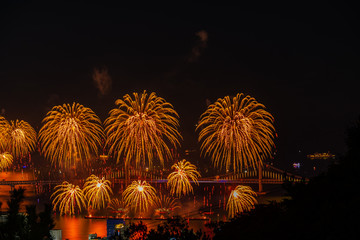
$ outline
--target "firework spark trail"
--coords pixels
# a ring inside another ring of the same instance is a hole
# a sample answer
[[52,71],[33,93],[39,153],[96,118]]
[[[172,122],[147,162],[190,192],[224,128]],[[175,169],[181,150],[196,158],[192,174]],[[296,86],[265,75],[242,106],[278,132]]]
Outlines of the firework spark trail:
[[258,195],[250,188],[252,187],[246,186],[238,185],[230,194],[226,207],[228,214],[229,218],[233,218],[237,214],[247,211],[249,211],[254,208],[255,204],[257,204],[257,201],[255,197]]
[[140,165],[152,167],[154,158],[158,158],[162,165],[165,159],[171,157],[171,152],[169,147],[176,147],[180,145],[178,140],[182,138],[178,130],[179,125],[178,120],[178,115],[171,104],[167,102],[162,98],[158,97],[155,93],[147,94],[145,90],[142,94],[133,93],[133,99],[129,94],[125,95],[123,99],[118,99],[115,103],[119,107],[110,111],[110,115],[105,122],[107,137],[106,145],[109,147],[109,154],[114,155],[118,163],[123,157],[127,166],[134,161],[136,166]]
[[168,196],[160,194],[159,197],[156,198],[155,201],[154,205],[155,209],[165,209],[170,210],[170,211],[180,207],[177,198],[175,198]]
[[39,140],[41,148],[41,153],[55,165],[64,166],[65,168],[69,168],[75,164],[78,159],[80,163],[89,162],[92,155],[99,156],[99,148],[102,144],[102,140],[105,138],[100,119],[91,109],[77,103],[73,103],[72,105],[66,104],[55,106],[47,114],[43,121],[44,124],[40,130],[39,135]]
[[128,213],[129,209],[126,205],[122,198],[121,199],[117,198],[113,198],[110,202],[108,206],[108,210],[109,209],[115,212],[125,215]]
[[88,206],[90,206],[94,209],[98,209],[105,208],[110,200],[110,194],[112,194],[112,190],[110,186],[111,182],[103,177],[102,179],[94,175],[91,175],[90,177],[86,179],[83,190],[85,197],[88,201]]
[[53,206],[53,210],[56,211],[57,207],[59,210],[61,215],[63,214],[67,214],[71,215],[75,214],[76,209],[77,210],[82,211],[83,207],[84,209],[86,205],[86,200],[83,192],[79,187],[65,181],[61,184],[56,186],[54,189],[58,189],[51,195],[51,198],[54,198],[52,202]]
[[30,124],[22,120],[21,121],[17,120],[15,121],[11,121],[10,128],[10,146],[12,154],[16,159],[24,157],[30,153],[30,152],[34,151],[37,139],[36,138],[36,133],[34,129],[32,128]]
[[0,170],[7,168],[12,164],[13,160],[13,156],[8,152],[2,152],[4,153],[0,153]]
[[174,172],[170,173],[167,179],[168,179],[167,185],[170,187],[170,193],[171,195],[175,195],[180,198],[182,194],[183,195],[186,195],[193,192],[193,188],[191,185],[190,180],[195,182],[195,184],[199,184],[198,183],[197,179],[200,177],[200,173],[196,170],[196,166],[192,164],[184,159],[184,160],[180,161],[172,166],[172,169],[174,169]]
[[5,151],[9,143],[8,144],[9,137],[7,136],[9,127],[10,127],[8,122],[4,117],[0,116],[0,151]]
[[33,151],[34,151],[37,139],[36,138],[36,133],[35,131],[28,122],[22,120],[10,121],[10,123],[4,118],[0,116],[0,150],[6,152],[4,151],[11,153],[14,159],[24,158],[28,155]]
[[210,105],[206,111],[201,115],[197,130],[201,129],[199,135],[199,142],[202,142],[201,147],[201,154],[205,156],[210,156],[213,162],[216,167],[225,167],[227,170],[233,168],[234,172],[239,172],[244,167],[251,167],[256,168],[266,158],[271,157],[274,146],[274,138],[275,130],[273,124],[274,120],[272,115],[265,110],[265,105],[258,103],[253,97],[238,94],[231,99],[228,95],[224,99],[219,98],[215,103]]
[[153,188],[150,184],[145,181],[137,180],[139,181],[133,181],[124,191],[122,195],[125,203],[126,205],[135,210],[135,212],[139,212],[141,213],[146,211],[149,207],[149,206],[153,205],[157,197],[155,188]]

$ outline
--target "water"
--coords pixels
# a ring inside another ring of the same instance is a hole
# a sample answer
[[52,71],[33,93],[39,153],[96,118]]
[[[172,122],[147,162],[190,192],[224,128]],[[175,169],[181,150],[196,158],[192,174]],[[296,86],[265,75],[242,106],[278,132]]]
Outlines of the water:
[[79,240],[88,239],[88,235],[92,233],[97,233],[97,235],[101,237],[105,237],[107,233],[106,232],[106,219],[86,219],[80,216],[56,216],[55,219],[56,225],[54,229],[62,229],[62,235],[63,239],[75,240]]
[[[195,197],[193,195],[181,199],[181,208],[175,213],[187,218],[189,217],[197,218],[210,217],[214,220],[226,220],[225,204],[228,196],[235,185],[227,184],[212,184],[206,183],[199,186],[194,186]],[[96,233],[101,237],[106,237],[106,219],[86,219],[81,216],[64,216],[54,215],[55,225],[55,229],[62,229],[62,233],[63,239],[76,240],[88,239],[89,233]],[[44,203],[49,202],[49,192],[40,195],[35,191],[35,187],[31,185],[24,185],[25,191],[25,200],[21,207],[21,211],[25,211],[25,205],[36,204],[38,211],[42,211]],[[18,181],[33,180],[34,178],[32,172],[24,170],[21,172],[0,172],[0,181]],[[279,185],[265,185],[263,190],[269,193],[258,198],[259,203],[265,203],[271,200],[278,200],[284,194]],[[7,211],[7,200],[9,200],[11,187],[0,185],[0,201],[3,203],[0,211]],[[189,222],[190,227],[196,231],[204,227],[205,221],[197,220]],[[150,228],[155,228],[162,221],[156,220],[145,220],[144,223]],[[120,192],[126,187],[123,185],[115,185],[113,188],[115,194]],[[166,191],[164,184],[152,184],[156,189]],[[252,188],[256,190],[257,186],[253,184]],[[149,213],[147,217],[152,217]],[[127,223],[131,223],[128,219]],[[131,222],[139,222],[134,220]]]
[[[0,172],[0,181],[24,181],[35,180],[31,171],[22,170],[21,172]],[[25,196],[24,203],[20,206],[20,211],[25,211],[25,206],[30,204],[34,204],[38,201],[37,200],[34,187],[30,185],[23,185],[22,188],[25,188]],[[11,187],[6,185],[0,185],[0,202],[2,202],[2,207],[0,211],[6,211],[7,207],[7,201],[9,200],[10,196]],[[17,188],[21,186],[19,185],[18,184]]]

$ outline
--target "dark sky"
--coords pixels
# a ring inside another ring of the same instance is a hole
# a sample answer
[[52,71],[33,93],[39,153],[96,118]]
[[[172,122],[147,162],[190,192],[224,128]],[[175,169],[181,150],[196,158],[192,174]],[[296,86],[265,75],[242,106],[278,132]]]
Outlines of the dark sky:
[[[326,3],[307,5],[279,5],[229,6],[168,6],[145,8],[128,8],[110,5],[104,2],[93,4],[77,2],[59,3],[43,3],[33,4],[14,1],[0,9],[0,79],[1,83],[0,106],[2,113],[8,120],[21,119],[29,122],[38,130],[46,113],[54,105],[75,101],[93,109],[103,121],[114,106],[115,100],[135,91],[153,91],[173,104],[180,116],[181,130],[184,137],[183,148],[196,146],[195,124],[206,107],[206,101],[214,102],[218,98],[242,92],[252,96],[265,105],[275,118],[275,125],[278,135],[277,144],[278,154],[275,160],[281,165],[290,165],[300,149],[305,154],[321,151],[330,151],[337,154],[345,151],[344,141],[346,128],[360,116],[359,79],[359,50],[358,21],[355,7],[342,1],[341,5]],[[108,94],[101,95],[92,80],[93,69],[107,67],[112,80],[112,87]],[[201,31],[206,32],[207,38],[202,39],[196,34]]]

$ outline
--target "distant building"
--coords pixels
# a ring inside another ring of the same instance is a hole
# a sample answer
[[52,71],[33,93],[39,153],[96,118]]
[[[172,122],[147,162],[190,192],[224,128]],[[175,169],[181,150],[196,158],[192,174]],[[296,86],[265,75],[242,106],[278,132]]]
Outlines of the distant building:
[[335,155],[330,153],[331,152],[326,152],[328,153],[316,153],[307,155],[307,158],[312,160],[319,159],[327,160],[330,159],[335,159]]
[[313,173],[309,175],[315,176],[319,174],[327,171],[329,166],[335,162],[336,156],[333,154],[329,152],[325,152],[321,153],[315,152],[317,153],[309,154],[307,155],[308,163],[309,166],[311,166],[311,170],[308,172]]
[[336,162],[336,155],[333,154],[329,152],[317,152],[309,154],[306,154],[299,150],[294,156],[290,171],[295,173],[296,174],[306,177],[313,177],[327,171],[330,165]]
[[107,236],[108,238],[118,236],[123,236],[124,232],[125,222],[123,219],[107,219]]

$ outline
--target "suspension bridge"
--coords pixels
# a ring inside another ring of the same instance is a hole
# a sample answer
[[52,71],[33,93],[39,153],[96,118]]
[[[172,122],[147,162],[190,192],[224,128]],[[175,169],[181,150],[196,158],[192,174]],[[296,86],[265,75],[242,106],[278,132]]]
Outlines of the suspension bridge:
[[[264,166],[258,169],[251,169],[236,173],[229,173],[222,175],[215,175],[217,176],[199,178],[198,183],[207,183],[216,184],[220,183],[249,184],[259,184],[259,191],[261,192],[262,188],[262,184],[281,184],[286,180],[294,182],[308,181],[309,180],[300,176],[292,174],[267,164],[264,165]],[[135,180],[144,179],[151,183],[166,183],[167,179],[166,178],[167,174],[156,174],[150,171],[143,171],[134,169],[130,169],[127,173],[124,170],[116,170],[100,176],[110,180],[113,184],[124,183]],[[47,185],[56,185],[62,183],[64,180],[35,180],[13,181],[9,181],[1,180],[0,185],[7,185],[14,189],[15,186],[30,185],[40,186]],[[129,179],[125,178],[128,173]]]

